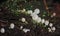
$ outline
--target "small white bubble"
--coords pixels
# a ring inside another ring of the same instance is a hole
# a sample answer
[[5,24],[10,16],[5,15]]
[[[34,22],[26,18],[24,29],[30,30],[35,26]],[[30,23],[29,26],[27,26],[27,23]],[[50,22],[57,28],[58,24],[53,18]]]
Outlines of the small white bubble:
[[56,16],[56,13],[53,13],[53,16]]
[[22,12],[25,12],[26,10],[27,9],[23,9]]
[[49,21],[47,19],[45,22],[45,25],[48,25],[49,23]]
[[35,14],[39,14],[40,12],[40,11],[37,7],[34,11]]
[[54,31],[57,29],[54,27],[50,28]]
[[22,30],[26,33],[31,30],[29,29],[24,29]]
[[32,18],[33,20],[37,20],[38,19],[38,15],[33,15]]
[[29,16],[33,16],[32,17],[36,15],[36,14],[33,13]]
[[33,11],[32,10],[28,10],[27,12],[28,14],[32,14]]
[[45,19],[42,19],[41,22],[44,23],[45,21]]
[[23,23],[24,22],[27,20],[24,18],[21,19]]
[[23,26],[20,26],[20,29],[23,29]]
[[48,31],[51,32],[52,32],[51,28],[48,28]]
[[40,23],[41,22],[41,18],[39,16],[36,21],[38,22],[36,23]]
[[1,28],[0,32],[3,33],[5,33],[5,29],[3,28]]
[[11,29],[13,29],[15,25],[13,24],[15,23],[11,23],[10,26]]
[[51,23],[48,25],[51,27],[54,25]]

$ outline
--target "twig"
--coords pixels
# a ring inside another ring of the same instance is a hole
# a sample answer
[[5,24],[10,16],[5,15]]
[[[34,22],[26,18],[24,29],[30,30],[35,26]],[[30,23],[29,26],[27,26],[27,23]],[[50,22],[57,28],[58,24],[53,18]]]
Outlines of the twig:
[[43,0],[43,2],[45,6],[46,11],[49,13],[49,9],[47,5],[46,0]]

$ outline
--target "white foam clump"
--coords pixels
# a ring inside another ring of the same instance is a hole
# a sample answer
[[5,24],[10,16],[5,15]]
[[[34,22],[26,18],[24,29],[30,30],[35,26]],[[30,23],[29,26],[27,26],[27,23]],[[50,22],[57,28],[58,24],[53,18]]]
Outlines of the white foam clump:
[[24,18],[22,18],[21,21],[24,22],[27,20]]
[[10,26],[11,29],[13,29],[15,25],[13,24],[15,23],[11,23]]
[[56,16],[56,13],[54,13],[50,16],[52,17]]
[[51,32],[52,32],[51,28],[48,28],[48,31]]
[[54,27],[50,28],[54,31],[57,29]]
[[42,22],[41,21],[41,17],[40,17],[37,15],[41,12],[40,11],[39,9],[35,9],[33,13],[31,13],[30,17],[31,15],[32,19],[38,23]]
[[5,33],[5,29],[3,28],[1,28],[0,32],[3,33]]
[[38,19],[38,15],[34,14],[31,15],[33,20],[37,20]]
[[44,23],[45,21],[45,19],[43,19],[42,18],[41,23]]
[[50,27],[52,28],[48,28],[49,33],[50,32],[53,32],[57,29],[54,27]]
[[37,7],[34,11],[34,13],[32,10],[28,10],[27,12],[28,14],[32,14],[32,13],[36,14],[36,15],[40,13],[40,11]]
[[32,16],[32,19],[38,23],[41,22],[41,17],[40,17],[37,15],[33,13],[31,16]]
[[20,26],[20,29],[23,29],[23,26]]
[[56,16],[56,13],[53,13],[53,16]]
[[40,12],[41,11],[37,8],[34,10],[34,14],[39,14]]
[[22,12],[25,12],[26,10],[27,9],[23,9]]
[[28,14],[32,14],[34,12],[32,10],[28,10],[27,12]]
[[29,29],[24,29],[22,30],[26,33],[31,30]]
[[38,17],[36,21],[38,23],[42,22],[41,21],[41,17]]
[[51,27],[54,25],[51,23],[48,25]]
[[45,25],[48,25],[49,23],[49,21],[47,19],[45,22]]

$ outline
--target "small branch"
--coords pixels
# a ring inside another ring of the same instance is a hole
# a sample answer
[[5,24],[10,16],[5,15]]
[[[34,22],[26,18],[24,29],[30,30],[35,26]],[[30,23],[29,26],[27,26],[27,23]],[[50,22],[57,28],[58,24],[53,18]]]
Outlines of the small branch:
[[49,8],[48,8],[46,0],[43,0],[43,2],[45,6],[47,12],[49,13]]

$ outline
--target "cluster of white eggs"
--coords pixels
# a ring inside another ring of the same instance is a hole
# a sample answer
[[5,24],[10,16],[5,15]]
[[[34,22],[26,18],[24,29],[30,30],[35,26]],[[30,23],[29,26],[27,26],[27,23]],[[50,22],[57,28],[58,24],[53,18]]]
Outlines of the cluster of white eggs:
[[54,27],[50,27],[52,28],[48,28],[49,33],[50,32],[53,32],[57,29]]
[[37,15],[41,12],[40,11],[38,8],[34,10],[34,13],[32,10],[28,10],[27,13],[30,14],[30,15],[34,21],[39,22],[37,23],[41,22],[41,17],[40,17]]
[[[45,24],[45,26],[49,26],[48,29],[49,32],[55,31],[56,29],[57,28],[53,27],[53,23],[50,23],[49,20],[42,19],[42,18],[37,15],[41,12],[40,11],[38,8],[34,10],[34,13],[32,10],[28,10],[27,13],[31,15],[30,16],[33,18],[31,19],[38,23],[42,23],[42,25]],[[25,33],[29,31],[31,30],[29,29],[24,28],[23,30],[23,26],[20,26],[20,30],[21,28]],[[12,29],[14,29],[15,26],[14,23],[11,23],[9,28]],[[0,31],[1,33],[5,33],[5,29],[3,28],[1,28]],[[24,18],[21,19],[22,22],[26,22],[26,19]],[[53,17],[54,16],[57,14],[53,13]],[[24,10],[25,12],[25,9]],[[28,18],[28,20],[29,20],[29,19]]]
[[[56,28],[51,26],[53,26],[53,24],[51,23],[49,24],[49,22],[44,20],[45,19],[42,19],[42,23],[46,22],[45,23],[45,25],[46,25],[50,24],[48,25],[52,28],[48,28],[49,33],[50,32],[55,31]],[[23,30],[23,26],[20,26],[20,30],[21,29],[26,33],[29,31],[31,30],[29,29],[24,28]],[[14,29],[15,26],[14,23],[11,23],[9,29]],[[3,28],[1,28],[0,31],[1,33],[5,33],[5,29]],[[24,22],[26,19],[24,18],[21,19],[23,20],[25,20],[21,22]]]
[[[29,31],[31,30],[29,29],[24,28],[23,30],[23,26],[21,26],[18,28],[26,33]],[[14,23],[11,23],[9,29],[14,29],[15,27]],[[6,29],[5,31],[5,28],[1,28],[0,31],[1,33],[5,33]]]
[[[44,26],[48,26],[52,28],[48,29],[49,32],[57,30],[55,29],[57,28],[53,27],[53,23],[50,23],[49,20],[42,19],[42,18],[37,15],[41,12],[40,11],[37,7],[34,11],[34,13],[32,10],[28,10],[28,14],[30,14],[30,15],[34,21],[36,21],[38,23],[42,22],[41,23],[46,25]],[[54,12],[52,16],[55,16],[57,14],[55,13]]]

